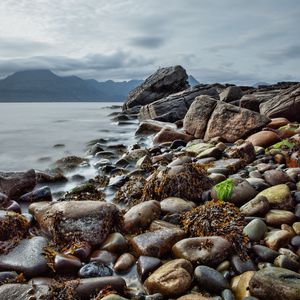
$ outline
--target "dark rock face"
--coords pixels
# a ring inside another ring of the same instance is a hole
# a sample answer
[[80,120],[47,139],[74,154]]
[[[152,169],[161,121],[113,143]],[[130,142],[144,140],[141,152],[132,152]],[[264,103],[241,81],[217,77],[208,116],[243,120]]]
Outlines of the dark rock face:
[[219,99],[218,93],[216,88],[212,85],[198,85],[198,86],[191,88],[179,93],[173,94],[169,96],[156,101],[150,104],[141,107],[139,114],[139,120],[142,121],[149,119],[152,119],[165,122],[175,122],[183,119],[193,101],[194,101],[195,97],[203,95],[208,95],[216,99]]
[[32,169],[26,172],[0,172],[0,192],[5,194],[9,197],[12,198],[20,196],[28,192],[32,191],[36,184],[36,176],[35,171]]
[[87,200],[85,201],[54,202],[50,203],[40,202],[34,203],[30,205],[29,209],[39,224],[43,231],[56,239],[66,241],[71,241],[76,239],[88,242],[93,245],[97,245],[104,241],[111,231],[121,225],[122,220],[118,208],[113,204]]
[[286,269],[282,268],[269,267],[261,270],[255,273],[251,280],[249,285],[251,294],[252,295],[262,300],[272,299],[281,300],[287,300],[285,299],[294,300],[300,300],[300,274]]
[[299,115],[300,107],[300,84],[297,84],[273,97],[273,98],[260,104],[260,112],[265,115],[271,118],[281,117],[285,117],[290,121],[300,121],[300,113]]
[[0,270],[12,270],[24,273],[27,276],[40,276],[48,270],[47,260],[45,258],[43,254],[44,249],[48,244],[46,239],[40,236],[29,239],[25,239],[20,242],[18,246],[11,250],[8,254],[4,254],[0,256]]
[[187,77],[188,79],[185,69],[180,66],[173,66],[159,69],[153,74],[144,81],[141,85],[137,87],[129,93],[127,100],[124,104],[123,109],[127,109],[135,106],[148,104],[174,93],[181,91],[188,88]]

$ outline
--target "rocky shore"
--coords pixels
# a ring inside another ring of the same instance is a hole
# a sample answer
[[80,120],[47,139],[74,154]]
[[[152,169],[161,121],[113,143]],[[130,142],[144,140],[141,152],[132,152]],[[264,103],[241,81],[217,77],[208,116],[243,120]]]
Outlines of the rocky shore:
[[[146,79],[144,83],[130,93],[121,111],[112,115],[113,120],[125,127],[139,120],[135,134],[139,143],[128,146],[118,143],[118,139],[109,143],[101,138],[90,143],[87,157],[66,157],[56,162],[52,169],[45,171],[31,170],[24,172],[0,172],[0,299],[12,300],[63,299],[91,299],[120,300],[124,299],[237,300],[300,300],[300,83],[284,82],[268,86],[253,87],[215,84],[188,87],[186,71],[180,66],[161,69]],[[77,170],[72,179],[81,183],[69,192],[53,193],[53,188],[66,183],[69,170]],[[81,170],[92,164],[98,175],[87,181],[81,174]]]

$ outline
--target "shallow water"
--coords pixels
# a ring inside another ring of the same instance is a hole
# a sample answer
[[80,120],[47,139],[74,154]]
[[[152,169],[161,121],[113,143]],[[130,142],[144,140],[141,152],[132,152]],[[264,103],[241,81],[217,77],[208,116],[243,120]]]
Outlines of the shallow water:
[[116,122],[112,122],[109,114],[120,109],[113,107],[122,103],[113,103],[0,103],[0,171],[7,171],[24,170],[32,168],[43,170],[59,158],[69,155],[76,155],[83,156],[85,152],[87,142],[93,139],[103,138],[111,140],[111,142],[128,144],[135,141],[133,133],[135,125],[118,126]]

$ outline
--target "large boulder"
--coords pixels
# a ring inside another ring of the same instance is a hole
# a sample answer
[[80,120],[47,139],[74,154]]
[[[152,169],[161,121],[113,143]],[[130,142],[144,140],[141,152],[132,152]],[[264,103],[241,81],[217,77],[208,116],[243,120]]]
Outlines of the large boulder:
[[84,201],[76,201],[54,202],[47,203],[45,202],[38,202],[30,205],[29,210],[37,221],[44,232],[58,241],[70,241],[79,240],[88,242],[93,245],[97,245],[103,242],[107,237],[110,232],[122,226],[122,218],[117,207],[113,204],[97,201],[92,201],[86,200]]
[[230,102],[241,99],[243,95],[243,93],[240,87],[236,86],[230,86],[228,87],[220,93],[220,99],[221,101]]
[[150,104],[141,107],[139,114],[139,120],[142,121],[149,119],[152,119],[165,122],[175,122],[183,119],[193,101],[195,100],[195,97],[203,95],[208,95],[216,99],[219,99],[217,88],[212,85],[200,85],[183,91],[158,100]]
[[210,117],[214,110],[216,105],[217,105],[217,101],[213,98],[204,94],[203,96],[198,96],[191,105],[189,109],[184,118],[183,125],[184,129],[187,133],[192,135],[196,138],[203,138],[205,134],[206,127]]
[[290,121],[295,121],[300,122],[300,113],[299,115],[300,107],[300,83],[299,83],[286,90],[283,91],[269,100],[264,102],[260,104],[260,112],[265,115],[271,118],[281,117],[285,117]]
[[246,109],[240,108],[230,104],[219,101],[216,106],[207,124],[206,132],[204,138],[206,141],[211,139],[215,137],[222,137],[225,141],[230,142],[234,142],[240,138],[244,138],[254,132],[259,130],[270,122],[269,118],[253,111]]
[[181,91],[188,88],[187,77],[188,79],[185,69],[180,66],[171,66],[173,67],[160,68],[153,74],[144,81],[141,85],[137,87],[129,93],[127,100],[123,105],[123,109],[127,109],[135,106],[144,105],[148,104],[174,93]]

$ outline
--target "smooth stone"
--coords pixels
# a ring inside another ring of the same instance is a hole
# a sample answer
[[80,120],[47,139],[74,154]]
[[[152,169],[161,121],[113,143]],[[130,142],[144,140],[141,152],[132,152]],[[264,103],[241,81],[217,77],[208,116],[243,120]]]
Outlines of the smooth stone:
[[143,255],[148,256],[161,257],[169,252],[174,244],[183,238],[185,234],[182,230],[172,229],[162,229],[151,232],[147,232],[140,235],[134,237],[130,239],[130,244],[134,252],[139,256]]
[[264,239],[266,245],[270,248],[274,250],[278,250],[280,248],[285,246],[289,243],[293,236],[291,233],[285,230],[271,230],[270,232],[266,233],[266,235]]
[[294,222],[292,226],[293,229],[297,235],[300,235],[300,222]]
[[293,202],[290,191],[289,187],[285,184],[279,184],[266,189],[259,193],[257,196],[264,196],[268,199],[271,208],[280,209],[291,209],[293,206]]
[[292,246],[300,248],[300,235],[296,235],[298,236],[294,236],[291,240],[291,242],[290,242]]
[[292,259],[285,255],[279,255],[274,261],[274,265],[275,267],[279,267],[287,269],[294,271],[298,271],[300,267],[300,264],[296,261]]
[[52,196],[51,189],[47,186],[45,186],[23,195],[19,198],[19,201],[33,203],[31,202],[46,201],[52,201]]
[[[167,221],[163,220],[154,220],[151,224],[149,228],[150,231],[162,230],[163,229],[180,230],[180,226],[177,225]],[[176,215],[178,215],[177,213]]]
[[113,229],[121,225],[120,211],[114,204],[98,201],[83,200],[81,201],[45,202],[40,202],[34,203],[29,206],[29,212],[34,215],[35,218],[44,232],[50,236],[54,234],[59,238],[68,242],[74,240],[86,241],[92,245],[97,245],[102,243]]
[[78,275],[82,278],[101,277],[107,276],[111,276],[113,275],[113,271],[107,266],[101,263],[97,262],[90,262],[82,267],[79,271]]
[[176,197],[170,197],[165,199],[160,202],[161,209],[163,213],[168,214],[179,213],[184,212],[190,210],[195,207],[196,207],[196,204],[195,203],[191,201],[187,201],[183,199]]
[[229,269],[230,265],[230,261],[226,260],[227,261],[224,261],[217,266],[216,269],[218,272],[223,272]]
[[222,294],[221,294],[224,300],[235,300],[235,299],[234,295],[230,289],[226,289],[222,291]]
[[0,272],[0,285],[1,285],[11,280],[14,282],[18,275],[15,271],[2,271],[4,272]]
[[102,263],[107,265],[111,265],[114,264],[117,259],[117,256],[114,254],[105,250],[96,250],[91,254],[90,259],[90,261],[93,262],[95,261],[96,262]]
[[290,259],[296,261],[300,260],[299,259],[298,255],[294,253],[294,252],[289,249],[285,248],[281,248],[277,251],[281,254],[286,256]]
[[221,292],[225,289],[229,288],[229,284],[219,272],[209,267],[205,266],[199,266],[195,269],[194,274],[195,278],[200,289],[214,293],[218,293],[217,294]]
[[219,148],[215,147],[213,147],[208,149],[207,149],[198,154],[197,157],[199,159],[206,158],[210,158],[212,157],[218,159],[222,156],[222,152]]
[[125,232],[130,233],[137,233],[148,227],[151,223],[154,220],[159,218],[161,211],[160,203],[159,202],[154,200],[150,200],[150,201],[143,202],[132,207],[124,216],[124,228]]
[[211,173],[209,176],[216,184],[221,182],[225,180],[226,180],[226,176],[222,174],[216,173]]
[[233,278],[231,282],[231,288],[235,296],[236,300],[241,300],[245,297],[250,296],[249,287],[249,283],[252,277],[254,276],[255,272],[253,271],[248,271],[238,276],[233,277]]
[[254,264],[251,259],[243,260],[237,255],[233,255],[231,259],[231,264],[236,273],[240,274],[244,273],[248,271],[255,271],[256,269],[255,265]]
[[78,271],[81,267],[82,264],[81,263],[80,259],[72,255],[68,255],[59,253],[55,256],[54,265],[55,270],[60,273],[74,273]]
[[81,242],[83,243],[77,243],[76,247],[74,248],[72,248],[72,247],[64,252],[64,254],[70,255],[69,254],[73,255],[77,257],[82,261],[86,261],[90,256],[92,250],[92,246],[85,242]]
[[300,300],[300,274],[283,268],[269,267],[256,272],[250,281],[249,288],[252,295],[262,300],[276,299],[277,300]]
[[254,133],[245,140],[251,142],[254,146],[267,147],[272,145],[276,143],[281,141],[280,137],[274,132],[272,131],[262,131],[255,133]]
[[43,237],[38,236],[27,239],[21,240],[19,244],[8,253],[0,255],[0,271],[15,271],[24,273],[25,276],[32,277],[41,275],[49,271],[47,261],[44,255],[44,248],[48,246],[48,241]]
[[280,184],[282,184],[286,183],[290,181],[290,179],[286,173],[282,171],[278,170],[269,170],[265,172],[263,176],[264,176],[265,181],[272,186]]
[[126,251],[128,247],[127,242],[123,235],[120,233],[116,232],[109,235],[108,236],[106,240],[102,243],[100,249],[102,250],[106,250],[106,251],[118,254],[122,253]]
[[126,283],[124,279],[120,277],[114,276],[107,276],[109,277],[104,277],[84,278],[79,280],[79,284],[74,288],[76,292],[82,300],[86,300],[90,299],[91,294],[92,294],[107,287],[107,286],[111,286],[112,289],[117,291],[117,292],[122,294],[126,285]]
[[137,271],[142,281],[144,281],[148,276],[151,273],[155,270],[162,264],[161,260],[155,257],[145,256],[140,256],[138,260],[137,261]]
[[[231,248],[231,243],[225,239],[221,237],[217,236],[211,236],[209,237],[203,237],[187,238],[180,241],[175,244],[172,249],[173,254],[178,258],[183,258],[188,260],[196,264],[201,264],[209,266],[216,266],[227,258],[230,252]],[[211,245],[207,248],[207,244]]]
[[252,248],[256,255],[258,255],[263,261],[272,262],[273,262],[275,258],[279,255],[279,252],[276,251],[271,249],[268,247],[261,245],[253,245],[253,247]]
[[169,298],[173,297],[177,297],[185,293],[190,287],[192,282],[192,278],[193,268],[190,262],[186,260],[182,259],[176,259],[171,261],[170,261],[160,267],[149,276],[144,283],[144,287],[145,287],[149,294],[160,293],[164,296]]
[[266,225],[262,220],[258,219],[255,219],[250,222],[244,227],[243,232],[246,236],[248,236],[251,241],[260,241],[264,236],[267,230],[267,226]]
[[246,203],[242,206],[240,207],[240,211],[246,216],[262,216],[266,214],[269,210],[270,205],[266,197],[262,196],[256,196],[255,198]]
[[136,261],[136,259],[132,254],[128,253],[124,253],[118,258],[114,266],[114,270],[117,272],[123,272],[128,270],[133,266]]
[[273,209],[274,210],[271,210],[266,214],[265,219],[267,224],[274,227],[278,227],[283,224],[292,224],[296,217],[295,217],[294,213],[293,213],[289,211]]
[[288,119],[280,117],[276,118],[272,118],[270,123],[267,126],[267,127],[276,129],[286,125],[290,123]]
[[253,178],[249,177],[251,178],[246,178],[246,180],[256,191],[260,192],[270,187],[270,185],[266,183],[264,179],[260,178]]

